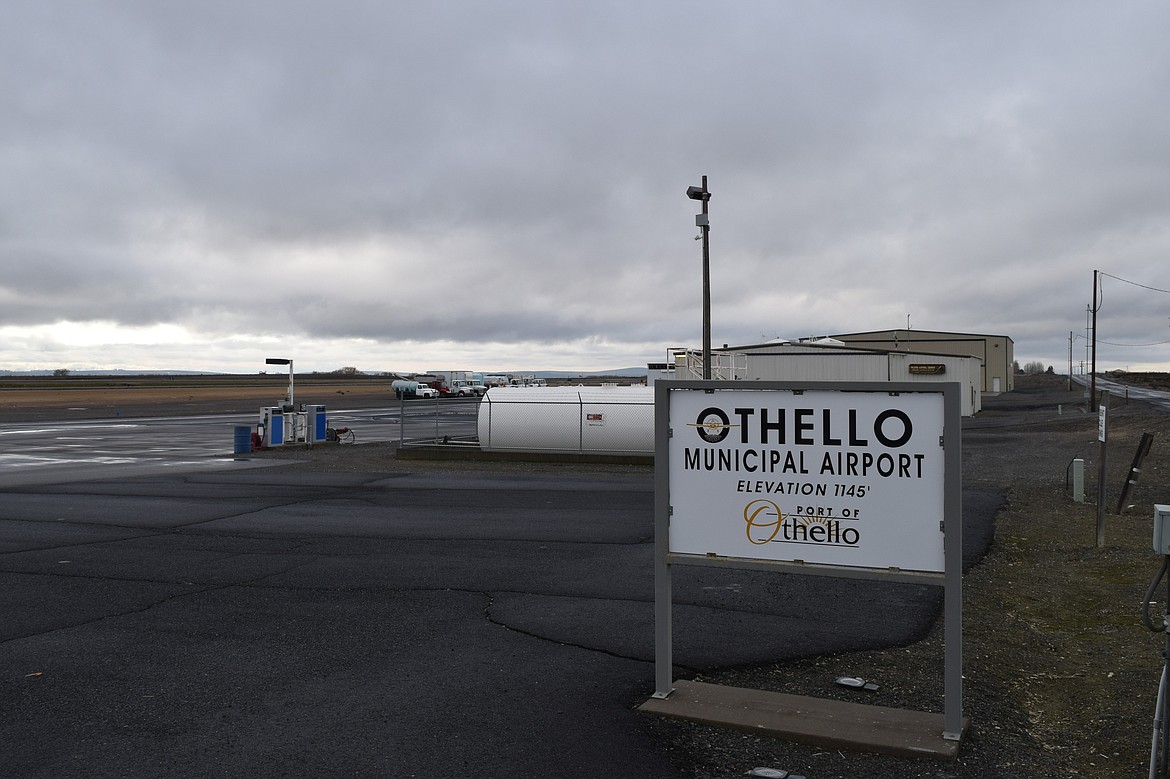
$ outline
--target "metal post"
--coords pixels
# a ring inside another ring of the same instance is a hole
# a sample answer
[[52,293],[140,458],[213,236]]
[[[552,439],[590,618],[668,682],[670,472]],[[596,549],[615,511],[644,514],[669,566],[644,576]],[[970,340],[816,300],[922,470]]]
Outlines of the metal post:
[[963,668],[962,611],[963,597],[962,504],[961,406],[959,384],[948,384],[944,397],[951,398],[945,405],[944,432],[948,440],[944,453],[944,582],[944,716],[943,739],[960,741],[963,731]]
[[[1164,623],[1165,643],[1163,652],[1164,660],[1163,680],[1167,672],[1166,664],[1170,662],[1170,576],[1167,576],[1167,599],[1165,608]],[[1164,771],[1170,763],[1170,730],[1166,719],[1165,704],[1160,710],[1163,718],[1161,745],[1161,765]],[[1164,695],[1166,691],[1160,686],[1159,694]]]
[[[491,448],[492,430],[492,399],[489,393],[482,397],[481,403],[487,402],[487,447]],[[482,449],[484,446],[484,442],[480,439],[480,445]]]
[[293,360],[285,358],[267,358],[265,362],[271,365],[288,365],[289,369],[288,405],[294,406],[294,375]]
[[1100,549],[1105,547],[1104,534],[1105,519],[1104,514],[1106,469],[1107,407],[1103,403],[1099,408],[1099,462],[1097,504],[1096,537],[1096,547]]
[[702,239],[703,245],[703,321],[702,325],[703,345],[703,380],[709,380],[711,376],[710,296],[709,211],[709,200],[711,196],[708,189],[707,176],[703,175],[701,187],[688,187],[687,194],[690,199],[702,201],[702,212],[696,219],[701,231],[698,237]]
[[663,383],[657,383],[655,387],[655,531],[654,554],[655,627],[655,698],[667,698],[673,691],[672,629],[672,585],[669,561],[669,518],[670,512],[668,451],[669,443],[669,405],[670,395]]
[[[709,223],[702,225],[703,245],[703,377],[706,381],[711,379],[711,316],[709,235],[710,227]],[[702,175],[702,188],[704,195],[702,202],[702,214],[708,218],[710,194],[708,190],[707,175]]]

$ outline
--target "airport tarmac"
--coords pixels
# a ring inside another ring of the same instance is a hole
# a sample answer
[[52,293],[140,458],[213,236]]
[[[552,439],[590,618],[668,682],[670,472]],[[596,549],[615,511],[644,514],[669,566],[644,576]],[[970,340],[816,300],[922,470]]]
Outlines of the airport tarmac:
[[[0,487],[31,483],[50,483],[63,480],[80,480],[174,470],[240,470],[265,464],[233,456],[233,433],[237,426],[256,426],[258,413],[144,418],[110,418],[75,421],[0,423]],[[367,443],[398,440],[400,408],[382,408],[329,410],[329,426],[353,428],[360,433],[360,442]]]
[[[135,420],[138,444],[118,438],[120,422],[0,429],[0,453],[15,457],[0,465],[0,634],[0,763],[15,776],[443,776],[686,777],[638,707],[654,691],[653,479],[649,471],[590,472],[572,468],[460,472],[454,469],[318,473],[227,455],[234,419]],[[939,613],[941,593],[934,587],[693,567],[674,576],[674,658],[680,679],[702,670],[912,641],[924,633]],[[996,497],[977,493],[965,497],[966,543],[973,556],[989,536]],[[62,462],[20,465],[20,458],[44,457],[52,439]],[[126,452],[154,440],[151,452]]]

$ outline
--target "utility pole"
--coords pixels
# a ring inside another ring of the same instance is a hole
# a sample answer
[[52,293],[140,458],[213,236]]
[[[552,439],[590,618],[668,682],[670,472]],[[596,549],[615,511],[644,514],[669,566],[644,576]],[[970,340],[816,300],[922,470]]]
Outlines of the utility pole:
[[1098,298],[1098,270],[1094,270],[1093,275],[1093,290],[1091,314],[1092,314],[1092,350],[1090,374],[1090,401],[1089,406],[1091,410],[1096,403],[1096,371],[1097,341],[1097,313],[1099,309]]

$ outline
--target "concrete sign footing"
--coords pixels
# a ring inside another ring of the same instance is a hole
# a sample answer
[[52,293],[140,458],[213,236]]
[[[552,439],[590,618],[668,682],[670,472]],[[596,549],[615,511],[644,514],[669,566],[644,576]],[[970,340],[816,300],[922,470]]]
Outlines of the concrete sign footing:
[[651,698],[639,707],[639,711],[821,747],[911,757],[956,758],[969,722],[964,716],[959,740],[944,738],[944,715],[936,714],[682,680],[675,680],[673,693],[667,698]]

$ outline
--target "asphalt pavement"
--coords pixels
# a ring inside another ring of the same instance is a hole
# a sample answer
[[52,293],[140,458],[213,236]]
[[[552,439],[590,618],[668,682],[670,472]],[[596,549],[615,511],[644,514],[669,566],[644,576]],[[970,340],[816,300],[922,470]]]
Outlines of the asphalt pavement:
[[[1098,393],[1109,393],[1114,400],[1106,402],[1111,403],[1118,399],[1143,401],[1156,409],[1164,411],[1170,411],[1170,392],[1125,384],[1105,378],[1098,375],[1095,384]],[[1090,377],[1084,375],[1072,376],[1074,382],[1084,388],[1087,397]]]
[[[255,427],[259,413],[137,418],[106,417],[102,419],[0,423],[0,487],[34,483],[54,483],[175,471],[245,469],[262,464],[233,456],[235,427],[242,426]],[[329,425],[354,429],[359,443],[394,441],[399,439],[400,408],[382,408],[329,410]]]
[[[304,473],[228,456],[217,466],[184,467],[179,456],[174,465],[51,471],[0,482],[0,763],[6,776],[115,776],[686,777],[636,708],[654,691],[653,480],[650,472],[591,473],[571,468],[541,472]],[[680,679],[701,670],[911,642],[925,633],[941,610],[941,589],[928,586],[684,566],[674,574],[674,658]],[[965,547],[971,561],[982,552],[1002,497],[997,491],[970,491],[964,497]]]

